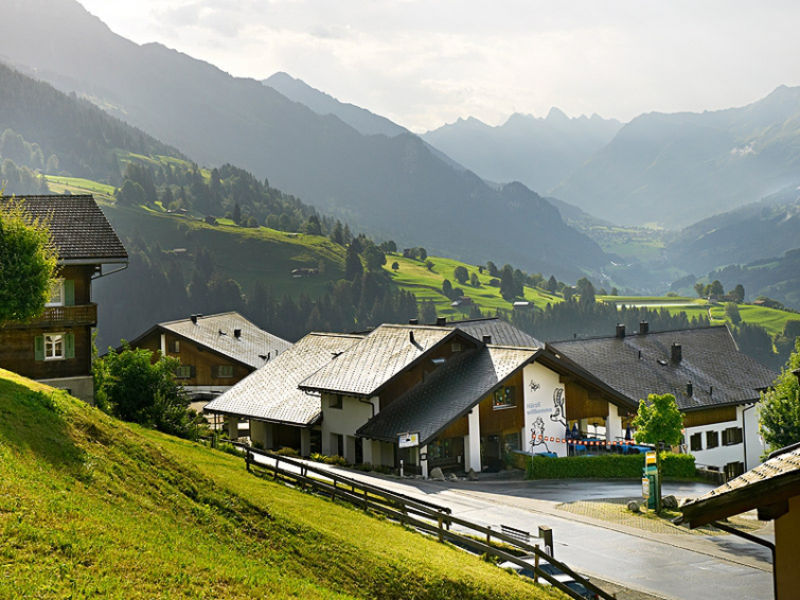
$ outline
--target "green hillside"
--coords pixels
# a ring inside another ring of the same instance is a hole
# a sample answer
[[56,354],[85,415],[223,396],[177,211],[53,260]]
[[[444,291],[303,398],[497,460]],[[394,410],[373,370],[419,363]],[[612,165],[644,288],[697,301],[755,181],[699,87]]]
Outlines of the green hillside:
[[0,369],[0,407],[4,415],[0,427],[0,555],[3,567],[0,582],[1,598],[255,598],[548,598],[557,596],[459,551],[358,511],[254,477],[244,470],[242,460],[205,447],[120,422],[60,392]]

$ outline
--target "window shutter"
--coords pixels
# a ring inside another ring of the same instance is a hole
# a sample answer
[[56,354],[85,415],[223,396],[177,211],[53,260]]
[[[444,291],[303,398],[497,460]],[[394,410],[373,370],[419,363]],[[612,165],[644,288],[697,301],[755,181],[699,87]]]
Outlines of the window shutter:
[[190,365],[190,378],[194,378],[196,375],[196,368],[193,364],[191,367]]
[[75,305],[75,284],[74,280],[64,280],[64,306],[71,306]]
[[71,359],[75,357],[75,339],[73,333],[66,333],[64,337],[64,355],[65,359]]
[[43,361],[45,352],[44,345],[44,336],[35,336],[34,342],[35,361]]

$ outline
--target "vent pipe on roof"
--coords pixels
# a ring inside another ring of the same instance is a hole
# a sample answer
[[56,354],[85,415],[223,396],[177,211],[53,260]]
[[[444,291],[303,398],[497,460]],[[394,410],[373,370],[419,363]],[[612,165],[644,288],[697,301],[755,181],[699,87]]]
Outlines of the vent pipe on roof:
[[672,344],[671,349],[671,361],[674,363],[680,363],[682,359],[682,346],[676,342]]
[[437,317],[436,321],[436,325],[439,326],[445,326],[446,324],[446,317]]
[[483,335],[482,338],[483,343],[486,345],[491,344],[492,342],[492,336],[490,335]]
[[689,398],[693,396],[693,386],[691,382],[687,382],[686,387],[686,394]]
[[197,314],[192,314],[191,316],[190,314],[190,319],[193,324],[197,324],[197,320],[198,316]]
[[625,336],[625,325],[623,324],[617,324],[616,329],[616,337],[619,338],[624,338]]
[[709,396],[713,396],[713,386],[710,386],[709,389]]
[[239,338],[241,337],[242,330],[238,328],[235,328],[234,331],[234,337],[238,339]]
[[648,321],[642,320],[639,324],[639,333],[643,335],[649,333],[649,323]]
[[417,318],[411,318],[413,319],[409,319],[408,323],[411,325],[418,325],[419,322]]
[[641,360],[642,358],[642,352],[640,349],[638,352],[638,359]]
[[416,344],[414,333],[413,331],[409,331],[409,340],[411,344]]

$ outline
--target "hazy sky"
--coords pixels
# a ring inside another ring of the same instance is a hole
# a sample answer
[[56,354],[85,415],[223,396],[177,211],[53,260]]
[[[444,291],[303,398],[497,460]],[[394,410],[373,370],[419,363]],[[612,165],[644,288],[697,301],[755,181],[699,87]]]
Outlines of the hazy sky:
[[368,108],[418,132],[472,115],[493,125],[502,122],[514,111],[544,116],[552,105],[572,116],[591,113],[627,120],[643,112],[714,109],[745,104],[764,96],[780,84],[800,85],[800,1],[633,0],[629,1],[505,0],[493,2],[454,0],[81,0],[82,4],[120,34],[139,43],[156,41],[211,63],[236,76],[263,78],[282,70],[335,97]]

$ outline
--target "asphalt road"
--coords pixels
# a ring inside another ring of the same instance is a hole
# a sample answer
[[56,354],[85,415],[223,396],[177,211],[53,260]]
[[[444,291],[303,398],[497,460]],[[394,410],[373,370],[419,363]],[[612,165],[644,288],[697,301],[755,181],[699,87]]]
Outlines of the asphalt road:
[[[455,515],[480,524],[499,528],[501,524],[536,533],[541,525],[551,526],[554,538],[555,556],[586,576],[599,578],[665,599],[708,600],[759,600],[772,598],[772,579],[769,552],[761,547],[733,536],[665,535],[595,522],[558,510],[555,504],[580,500],[637,496],[641,494],[640,483],[635,481],[517,481],[439,482],[417,479],[402,479],[371,475],[327,467],[346,476],[449,507]],[[663,493],[679,496],[698,496],[711,487],[700,483],[665,484]]]

